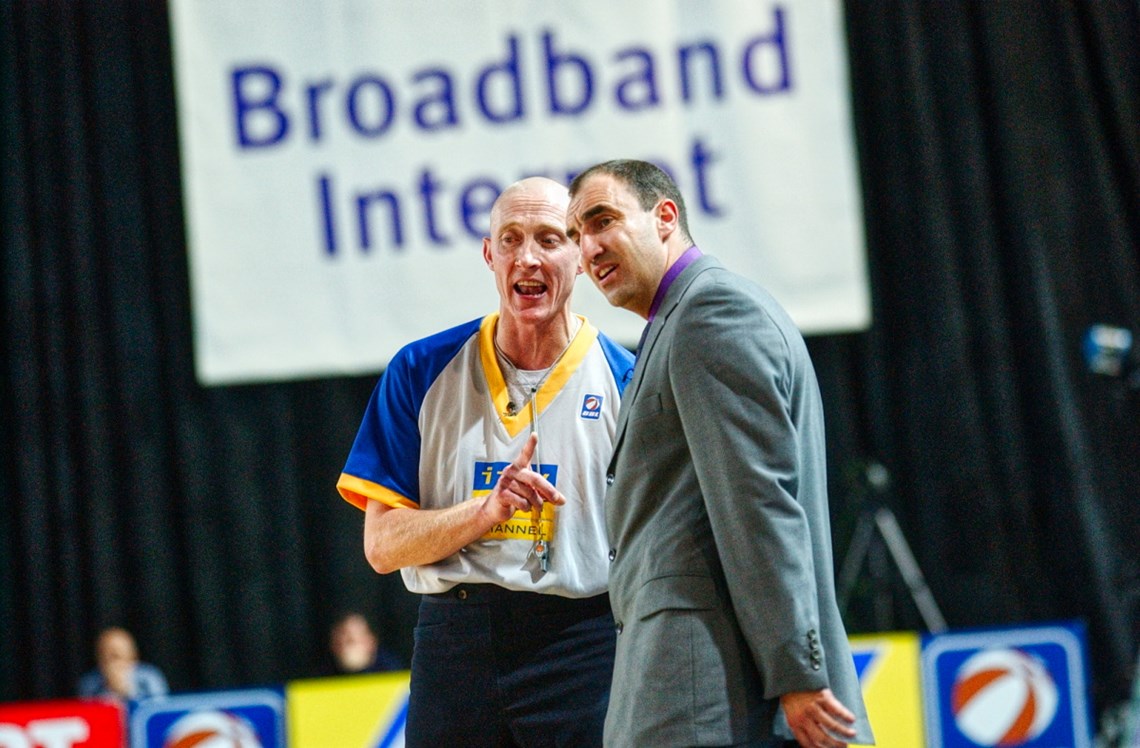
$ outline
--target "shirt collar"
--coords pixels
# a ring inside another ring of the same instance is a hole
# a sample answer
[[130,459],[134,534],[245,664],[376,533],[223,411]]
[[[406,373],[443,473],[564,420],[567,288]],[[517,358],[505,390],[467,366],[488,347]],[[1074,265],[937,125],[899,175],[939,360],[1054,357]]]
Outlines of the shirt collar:
[[679,275],[691,264],[703,255],[696,245],[687,249],[667,270],[656,292],[649,311],[648,322],[652,323],[669,288]]

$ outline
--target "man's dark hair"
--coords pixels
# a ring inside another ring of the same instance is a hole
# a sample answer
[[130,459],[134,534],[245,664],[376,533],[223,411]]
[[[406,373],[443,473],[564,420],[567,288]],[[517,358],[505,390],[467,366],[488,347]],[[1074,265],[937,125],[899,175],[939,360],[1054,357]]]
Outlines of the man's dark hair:
[[570,197],[574,197],[585,180],[595,175],[602,174],[609,175],[621,181],[632,190],[642,210],[651,210],[662,197],[671,200],[677,205],[679,224],[684,239],[691,245],[692,241],[687,222],[687,212],[683,198],[678,187],[669,174],[655,164],[640,160],[621,159],[607,161],[590,167],[573,178],[568,188]]

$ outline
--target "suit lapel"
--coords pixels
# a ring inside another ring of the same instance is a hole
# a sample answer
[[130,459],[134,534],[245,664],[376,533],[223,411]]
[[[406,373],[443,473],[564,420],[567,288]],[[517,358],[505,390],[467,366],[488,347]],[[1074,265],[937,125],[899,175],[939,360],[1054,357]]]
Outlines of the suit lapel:
[[632,378],[623,395],[616,428],[614,452],[615,457],[620,449],[624,436],[631,409],[638,396],[648,361],[652,355],[655,345],[673,312],[693,282],[701,272],[719,264],[712,256],[704,255],[696,260],[678,276],[667,292],[656,317],[651,324],[641,349],[638,351]]

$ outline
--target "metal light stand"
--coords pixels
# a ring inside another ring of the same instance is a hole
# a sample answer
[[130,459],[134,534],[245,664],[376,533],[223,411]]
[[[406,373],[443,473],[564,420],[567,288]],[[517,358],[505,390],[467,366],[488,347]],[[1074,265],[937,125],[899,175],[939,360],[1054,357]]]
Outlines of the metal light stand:
[[1131,697],[1125,713],[1125,721],[1123,738],[1120,744],[1124,748],[1140,748],[1140,657],[1138,659],[1133,679],[1133,685]]
[[[947,630],[947,624],[929,588],[892,510],[882,504],[862,509],[856,524],[851,543],[842,563],[837,582],[840,609],[845,610],[864,563],[870,561],[869,567],[878,593],[875,602],[877,621],[882,629],[890,628],[885,623],[889,616],[890,600],[886,584],[887,569],[880,548],[874,544],[876,540],[881,541],[907,587],[912,599],[930,632],[937,633]],[[873,493],[880,494],[885,493],[889,480],[886,469],[878,463],[872,463],[865,469],[865,477]]]

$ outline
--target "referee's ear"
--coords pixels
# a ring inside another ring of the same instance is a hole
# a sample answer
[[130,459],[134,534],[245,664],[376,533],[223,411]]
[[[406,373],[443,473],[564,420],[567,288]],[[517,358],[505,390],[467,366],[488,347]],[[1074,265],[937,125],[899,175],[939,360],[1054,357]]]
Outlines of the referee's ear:
[[494,270],[492,261],[491,242],[490,237],[484,237],[482,244],[482,251],[485,262],[489,269]]

